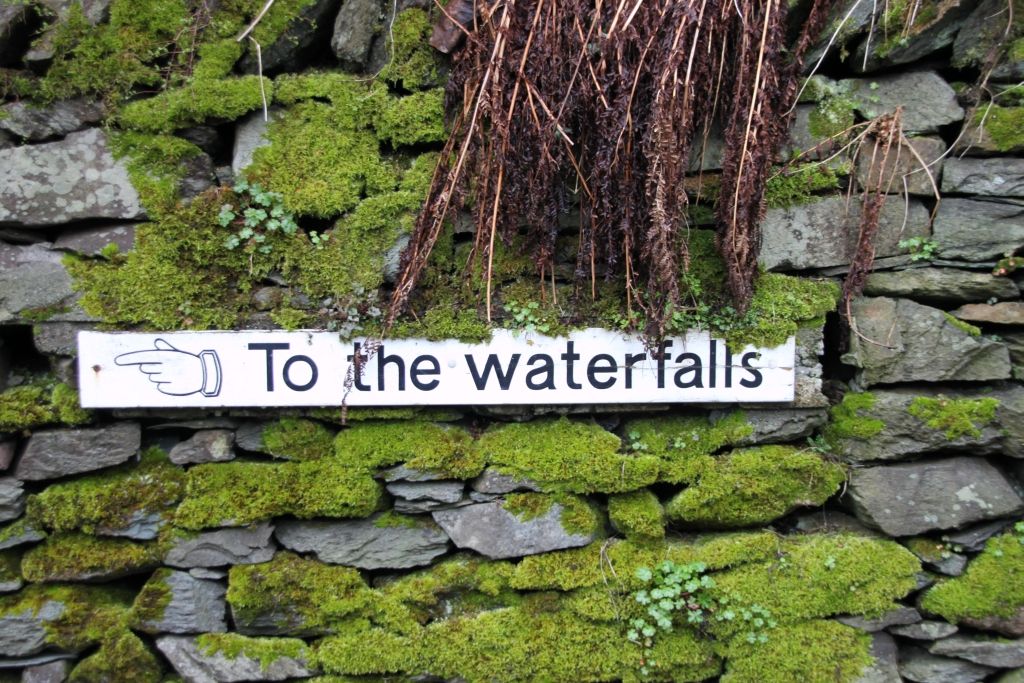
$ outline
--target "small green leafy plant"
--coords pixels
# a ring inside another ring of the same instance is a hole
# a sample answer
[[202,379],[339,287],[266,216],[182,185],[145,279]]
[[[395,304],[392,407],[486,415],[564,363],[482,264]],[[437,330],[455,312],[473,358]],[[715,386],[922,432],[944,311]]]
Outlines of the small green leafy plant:
[[992,271],[993,275],[1000,276],[1007,276],[1017,271],[1019,268],[1024,267],[1024,256],[1013,256],[1007,253],[1004,258],[1000,259],[996,264]]
[[640,432],[633,430],[628,433],[628,447],[631,452],[640,452],[649,450],[648,444],[642,440]]
[[898,242],[898,248],[908,250],[912,262],[925,261],[930,261],[935,259],[938,255],[938,244],[930,238],[915,236]]
[[[281,194],[264,190],[260,185],[241,180],[232,187],[236,197],[236,202],[223,204],[218,215],[218,222],[222,227],[229,228],[234,232],[225,239],[224,247],[231,250],[243,247],[250,252],[269,253],[272,249],[271,245],[265,243],[269,235],[276,233],[288,236],[294,235],[298,228],[294,215],[284,207]],[[328,235],[317,235],[315,240],[312,234],[309,239],[320,249],[326,241]]]
[[550,331],[550,324],[544,322],[539,311],[541,305],[535,301],[525,302],[521,303],[514,300],[510,300],[504,305],[504,309],[511,317],[512,327],[518,328],[529,332],[538,331],[536,332],[546,333]]

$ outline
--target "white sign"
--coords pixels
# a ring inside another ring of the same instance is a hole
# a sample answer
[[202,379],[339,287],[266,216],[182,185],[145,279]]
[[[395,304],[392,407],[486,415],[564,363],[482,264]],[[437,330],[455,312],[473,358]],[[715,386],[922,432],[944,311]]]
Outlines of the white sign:
[[666,340],[659,349],[647,350],[640,338],[600,329],[587,329],[556,338],[513,330],[496,330],[490,341],[478,344],[413,339],[385,340],[346,389],[346,375],[365,340],[344,341],[332,332],[238,331],[152,333],[79,332],[79,384],[82,407],[228,407],[327,406],[386,406],[535,404],[781,402],[794,400],[794,338],[773,349],[733,349],[704,332],[691,332],[685,337]]

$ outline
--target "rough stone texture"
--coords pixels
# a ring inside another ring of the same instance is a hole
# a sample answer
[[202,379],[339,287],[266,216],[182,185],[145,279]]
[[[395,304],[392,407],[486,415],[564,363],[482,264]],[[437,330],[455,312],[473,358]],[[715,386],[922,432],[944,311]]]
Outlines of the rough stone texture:
[[908,625],[921,621],[922,617],[918,611],[911,607],[899,607],[883,614],[879,617],[872,619],[857,616],[839,617],[838,621],[854,628],[868,632],[877,632],[892,626]]
[[502,503],[493,502],[470,505],[464,507],[433,512],[433,517],[450,537],[457,547],[472,549],[492,559],[510,558],[586,545],[595,539],[594,534],[571,534],[564,529],[561,522],[562,506],[556,503],[544,514],[526,521],[505,510]]
[[519,491],[541,491],[540,487],[528,479],[523,479],[500,473],[496,468],[486,468],[482,474],[472,481],[470,485],[473,491],[484,494],[504,494]]
[[379,472],[375,476],[387,482],[429,482],[442,480],[444,477],[437,473],[425,470],[410,468],[404,465],[399,465]]
[[892,627],[889,631],[895,635],[916,640],[921,640],[932,641],[947,637],[958,632],[958,627],[943,621],[920,621],[919,623]]
[[46,538],[46,533],[36,527],[31,523],[26,523],[20,533],[14,534],[3,540],[0,540],[0,551],[27,544],[36,542]]
[[[797,270],[848,265],[855,252],[858,235],[860,202],[848,202],[843,196],[835,196],[787,208],[768,209],[762,225],[763,241],[760,262],[768,270]],[[928,212],[920,202],[911,199],[906,217],[904,202],[886,202],[881,212],[878,232],[874,242],[877,257],[893,256],[904,252],[897,246],[900,240],[913,236],[929,236]]]
[[932,644],[928,650],[933,654],[954,657],[978,664],[1000,668],[1009,668],[1024,667],[1024,640],[1009,641],[1003,640],[997,640],[981,636],[955,635]]
[[886,632],[872,633],[871,653],[873,661],[860,675],[854,683],[901,683],[898,668],[898,648],[893,638]]
[[1015,299],[1021,294],[1013,281],[1006,277],[995,276],[990,273],[943,267],[914,267],[897,271],[874,272],[869,275],[863,292],[869,296],[906,297],[925,304],[940,306],[983,301],[990,299]]
[[0,616],[0,652],[9,657],[19,657],[33,655],[43,650],[46,644],[46,634],[45,625],[59,618],[65,612],[65,605],[59,601],[47,600],[37,610],[29,609],[16,613],[10,613]]
[[16,478],[26,481],[46,480],[99,469],[124,462],[138,453],[141,441],[141,430],[137,423],[119,422],[106,427],[91,429],[60,429],[35,432],[30,438],[14,472]]
[[435,524],[416,521],[412,525],[378,526],[379,515],[365,520],[339,522],[317,521],[281,521],[274,532],[282,546],[298,552],[313,553],[324,562],[347,565],[367,570],[388,569],[403,569],[426,565],[449,550],[448,536]]
[[821,328],[800,328],[796,336],[796,375],[794,400],[790,407],[797,409],[820,408],[829,406],[828,400],[822,392],[822,382],[823,370],[820,359],[824,354],[823,332]]
[[992,138],[986,126],[980,125],[981,120],[973,117],[966,122],[962,133],[953,145],[952,150],[953,155],[980,156],[987,156],[1003,154],[1019,154],[1024,153],[1024,138],[1015,139],[1009,144],[1001,147]]
[[318,673],[309,662],[288,657],[279,657],[264,667],[259,660],[243,655],[231,659],[220,653],[209,655],[204,653],[198,646],[194,638],[182,636],[167,636],[156,639],[156,646],[164,654],[175,670],[182,678],[192,683],[234,683],[244,681],[281,681],[293,678],[307,678]]
[[[253,160],[253,155],[256,150],[269,144],[266,134],[269,123],[264,120],[262,109],[249,114],[241,119],[236,126],[231,167],[236,175],[251,164]],[[271,121],[275,120],[283,110],[278,107],[273,107],[267,112]]]
[[960,121],[964,118],[964,109],[958,104],[955,92],[939,75],[932,71],[916,71],[875,78],[870,80],[851,79],[840,81],[841,85],[848,87],[850,96],[855,102],[855,109],[867,119],[874,118],[884,113],[891,113],[898,106],[903,106],[902,125],[905,132],[929,133],[937,132],[940,127]]
[[1024,303],[1018,302],[1005,302],[993,304],[967,304],[951,312],[955,317],[968,322],[1001,325],[1024,325]]
[[54,309],[66,306],[73,296],[71,279],[61,262],[61,254],[50,250],[48,242],[24,246],[17,246],[0,243],[0,323],[14,320],[23,312]]
[[904,679],[918,683],[972,683],[982,680],[995,669],[964,661],[932,655],[920,648],[912,647],[907,647],[900,650],[899,673]]
[[37,141],[60,136],[79,130],[87,125],[99,122],[105,114],[104,107],[101,101],[85,99],[75,99],[55,102],[50,105],[41,107],[24,101],[14,102],[0,107],[0,129],[26,140]]
[[[291,21],[288,26],[272,44],[263,46],[261,56],[263,72],[298,68],[302,65],[302,58],[314,44],[326,42],[325,31],[321,28],[329,25],[332,15],[338,8],[339,0],[317,0],[305,5]],[[249,73],[258,73],[261,65],[255,54],[255,50],[250,48],[240,61],[239,66],[242,71]]]
[[265,452],[265,448],[262,441],[262,433],[267,424],[263,422],[248,422],[238,427],[235,433],[235,445],[242,450],[254,452]]
[[[889,188],[891,192],[902,193],[905,187],[908,194],[934,196],[938,183],[933,181],[929,174],[936,179],[943,177],[943,191],[945,191],[943,167],[950,163],[942,158],[947,149],[946,143],[939,137],[926,136],[908,139],[913,150],[907,149],[905,145],[898,150],[894,148],[884,166],[877,159],[872,165],[872,154],[873,142],[862,143],[857,162],[857,179],[859,184],[870,191],[875,191],[878,187]],[[923,162],[930,165],[925,169]]]
[[981,66],[987,52],[1000,38],[1006,24],[997,19],[1006,9],[1006,5],[1002,4],[1002,0],[981,0],[973,11],[962,21],[953,44],[952,63],[959,67],[970,65]]
[[0,478],[0,521],[6,521],[15,519],[23,513],[25,506],[25,495],[22,482],[17,479],[10,477]]
[[953,457],[944,460],[857,469],[851,472],[847,497],[859,519],[891,536],[910,536],[937,530],[955,528],[978,521],[1012,515],[1024,511],[1024,503],[1002,472],[981,458]]
[[247,527],[222,529],[176,540],[164,559],[164,563],[169,566],[182,568],[203,567],[215,567],[239,564],[255,564],[269,561],[273,557],[276,547],[271,538],[273,527],[268,523],[261,523]]
[[183,172],[184,173],[179,185],[179,193],[183,200],[189,200],[199,195],[215,185],[215,174],[212,159],[204,153],[199,153],[182,162]]
[[968,552],[981,552],[989,538],[1002,531],[1009,524],[1005,519],[978,525],[962,531],[943,535],[943,539],[954,545],[959,546]]
[[[852,303],[851,311],[858,334],[850,333],[850,351],[842,356],[843,362],[859,368],[858,381],[864,387],[880,383],[893,383],[915,381],[980,381],[1005,379],[1010,376],[1009,354],[1005,346],[984,337],[974,337],[950,323],[943,312],[908,300],[879,297],[857,299]],[[863,341],[861,335],[872,342]]]
[[29,667],[23,670],[21,683],[62,683],[66,680],[71,668],[71,663],[66,659],[58,659],[58,660]]
[[1024,637],[1024,607],[1021,607],[1012,615],[1008,617],[1001,617],[967,618],[962,621],[964,625],[978,629],[987,631],[991,631],[1014,637]]
[[169,458],[173,463],[181,465],[228,461],[234,459],[235,455],[233,448],[234,438],[234,432],[226,429],[197,430],[189,439],[173,447],[169,453]]
[[344,0],[335,20],[331,46],[334,53],[344,66],[359,69],[365,65],[376,32],[376,28],[382,9],[381,0]]
[[97,528],[95,533],[99,535],[121,537],[136,540],[153,540],[157,538],[162,528],[168,524],[168,520],[159,512],[148,512],[144,510],[139,510],[131,514],[126,525],[122,527],[110,527],[102,526]]
[[[881,29],[877,26],[870,40],[866,37],[860,42],[850,62],[856,71],[874,71],[885,66],[911,63],[951,45],[964,19],[976,4],[976,0],[947,0],[933,5],[936,13],[934,17],[923,21],[921,25],[915,26],[911,36],[890,46],[885,50],[884,57],[879,57],[876,51],[884,39]],[[865,64],[865,52],[869,53]]]
[[[770,409],[750,411],[746,413],[747,422],[754,428],[751,434],[737,442],[736,446],[744,446],[758,444],[783,443],[803,440],[827,422],[827,412],[822,408],[809,408],[805,409]],[[711,411],[709,418],[713,422],[728,415],[733,411]]]
[[941,186],[942,192],[1011,197],[1024,197],[1024,159],[1001,157],[996,159],[964,158],[953,158],[946,161]]
[[63,141],[0,150],[0,223],[12,223],[28,226],[48,226],[83,219],[136,219],[145,215],[137,193],[130,183],[125,165],[113,157],[103,132],[95,128],[70,134]]
[[458,503],[462,497],[464,489],[464,483],[460,481],[438,481],[436,482],[394,482],[386,485],[388,492],[396,498],[394,509],[400,512],[425,512]]
[[943,258],[955,258],[971,261],[985,261],[1001,258],[1006,252],[1016,250],[1024,241],[1024,202],[1009,200],[1002,201],[951,198],[942,200],[934,224],[934,239]]
[[187,572],[171,571],[163,575],[159,574],[150,581],[159,581],[171,595],[160,618],[137,618],[132,626],[150,634],[165,633],[185,634],[194,633],[221,632],[227,631],[226,615],[225,586],[219,582],[197,579]]

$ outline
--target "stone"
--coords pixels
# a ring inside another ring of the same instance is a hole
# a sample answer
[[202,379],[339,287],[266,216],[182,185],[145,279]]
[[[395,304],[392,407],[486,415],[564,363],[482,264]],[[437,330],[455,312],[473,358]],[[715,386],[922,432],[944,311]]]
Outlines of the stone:
[[[746,419],[753,429],[752,433],[736,442],[735,446],[745,446],[759,444],[784,443],[804,440],[827,422],[827,411],[822,408],[808,408],[804,409],[765,409],[749,410],[745,412]],[[732,410],[711,411],[708,418],[713,422],[730,415]]]
[[926,537],[918,537],[905,540],[904,544],[921,562],[926,569],[947,576],[958,576],[962,574],[967,565],[968,558],[960,553],[952,543],[942,542]]
[[822,379],[823,371],[820,358],[824,355],[823,329],[815,327],[806,327],[798,329],[796,336],[796,372],[794,400],[789,406],[796,409],[819,408],[827,407],[829,402],[822,392]]
[[831,6],[828,16],[817,42],[808,52],[804,62],[804,75],[814,70],[815,65],[822,59],[827,49],[833,54],[842,49],[846,42],[870,26],[874,11],[874,6],[861,0],[841,0]]
[[0,323],[13,321],[25,314],[66,308],[72,300],[74,293],[70,276],[61,263],[41,260],[23,262],[13,267],[6,268],[0,265]]
[[944,306],[998,299],[1015,299],[1021,294],[1010,278],[994,276],[990,273],[943,267],[912,267],[902,270],[871,273],[866,280],[864,295],[873,296],[904,297],[933,306]]
[[263,422],[246,422],[237,428],[235,435],[235,445],[239,448],[246,451],[261,453],[267,452],[262,440],[262,433],[267,424]]
[[[0,551],[23,545],[40,541],[46,538],[47,534],[28,520],[23,520],[7,525],[1,530],[4,537],[0,541]],[[21,525],[16,528],[15,525]]]
[[493,502],[469,505],[464,507],[435,511],[433,517],[459,548],[469,548],[492,559],[512,558],[586,545],[596,538],[595,533],[577,534],[566,531],[561,522],[562,506],[556,502],[542,515],[525,520],[506,510],[503,503]]
[[942,168],[950,163],[943,158],[948,146],[941,138],[933,136],[908,138],[910,150],[906,144],[891,150],[888,159],[883,166],[879,158],[872,164],[873,140],[862,142],[857,159],[856,176],[861,187],[874,192],[880,187],[894,193],[902,193],[905,188],[908,194],[915,195],[935,196],[938,188],[938,178],[943,177],[943,191],[945,191],[945,178]]
[[[223,632],[227,631],[226,615],[227,607],[225,599],[226,587],[219,582],[198,579],[183,571],[159,570],[147,583],[133,607],[133,628],[152,634],[163,633],[185,634],[194,633]],[[157,595],[168,594],[160,616],[151,613],[153,608],[146,599],[150,590]]]
[[403,464],[381,471],[375,476],[382,479],[386,482],[428,482],[439,481],[443,479],[443,475],[427,470],[422,470],[408,467]]
[[0,521],[6,521],[15,519],[21,516],[24,511],[26,498],[22,482],[17,479],[10,477],[2,477],[0,480]]
[[379,18],[383,9],[382,0],[344,0],[336,17],[331,42],[331,48],[344,67],[351,69],[360,70],[365,66],[371,46],[378,30]]
[[[858,236],[861,206],[859,201],[848,202],[845,197],[837,195],[790,207],[769,209],[762,224],[763,244],[759,260],[767,270],[800,270],[848,265],[855,254]],[[929,233],[929,213],[918,200],[910,199],[909,214],[903,201],[887,201],[880,212],[879,227],[874,242],[876,257],[894,256],[904,252],[898,245],[899,241],[914,236],[927,237]]]
[[41,322],[32,326],[33,343],[37,351],[43,354],[72,357],[77,355],[77,336],[79,331],[94,329],[93,324],[69,322]]
[[952,54],[952,64],[959,68],[971,66],[983,67],[988,51],[1004,38],[1003,32],[1006,28],[1006,22],[999,20],[1000,15],[1006,11],[1007,7],[1001,0],[980,0],[973,12],[963,20],[953,43]]
[[1024,158],[1001,157],[996,159],[972,158],[950,158],[945,164],[941,187],[943,193],[951,193],[1024,198]]
[[19,61],[22,53],[27,46],[30,31],[29,24],[33,13],[28,3],[12,2],[0,3],[0,67],[13,66]]
[[844,497],[852,506],[858,518],[892,536],[907,536],[960,527],[975,522],[1017,514],[1024,509],[1024,503],[1004,474],[982,458],[952,457],[941,460],[855,469],[851,471],[849,487]]
[[[17,443],[13,440],[0,441],[0,471],[6,471],[10,466],[14,459]],[[0,360],[0,375],[3,375],[3,362]],[[3,382],[0,379],[0,391],[4,390]]]
[[133,220],[145,216],[138,194],[131,183],[124,162],[114,158],[104,133],[96,128],[70,134],[62,141],[0,150],[0,222],[26,226],[48,226],[84,219],[112,219]]
[[932,655],[923,649],[915,647],[901,648],[899,662],[899,673],[904,679],[918,683],[974,683],[982,680],[995,669],[965,661]]
[[980,630],[997,632],[1012,637],[1020,637],[1024,636],[1024,607],[1019,607],[1015,613],[1007,617],[999,617],[993,616],[981,618],[966,618],[962,619],[962,624]]
[[425,512],[458,503],[462,498],[464,487],[463,482],[455,481],[420,482],[399,482],[390,483],[386,485],[387,491],[396,498],[394,509],[399,512]]
[[64,614],[66,608],[63,602],[55,600],[47,600],[36,609],[29,608],[19,612],[3,614],[0,618],[0,650],[6,657],[17,657],[30,656],[40,652],[46,647],[47,624],[57,620]]
[[227,578],[228,574],[227,571],[210,569],[198,567],[189,569],[188,573],[192,576],[199,579],[220,580]]
[[22,674],[21,683],[64,683],[71,670],[71,662],[66,658],[62,658],[54,661],[29,667],[23,670]]
[[14,471],[15,478],[25,481],[35,481],[56,478],[95,470],[125,462],[138,454],[141,442],[141,431],[138,423],[119,422],[106,427],[87,429],[58,429],[37,431],[29,439]]
[[838,617],[837,621],[860,630],[872,633],[885,629],[891,626],[914,624],[922,619],[920,614],[915,608],[902,606],[886,612],[877,618],[871,619],[859,616],[852,616]]
[[892,634],[915,640],[925,640],[929,641],[936,640],[947,637],[959,631],[958,627],[947,622],[939,621],[924,620],[914,624],[895,626],[889,629]]
[[[908,36],[892,35],[886,40],[880,25],[876,23],[874,34],[865,37],[858,46],[850,62],[857,71],[868,72],[892,65],[909,64],[950,46],[965,19],[976,4],[976,0],[946,0],[927,6],[934,12],[930,18],[917,20]],[[889,30],[893,32],[905,30],[900,27]]]
[[820,509],[822,510],[800,515],[794,519],[794,529],[804,534],[821,533],[844,533],[883,538],[882,534],[876,530],[864,526],[857,518],[836,510]]
[[865,388],[880,383],[958,381],[985,381],[1009,378],[1011,367],[1006,346],[983,336],[975,336],[951,322],[943,311],[907,300],[882,297],[863,297],[852,301],[853,330],[850,334],[849,351],[842,356],[842,361],[859,369],[856,381]]
[[891,113],[898,107],[903,107],[901,122],[904,133],[936,133],[938,128],[964,120],[964,109],[958,104],[956,94],[946,81],[933,71],[915,71],[880,77],[869,80],[855,79],[840,80],[840,85],[854,102],[855,109],[868,120],[885,113]]
[[144,510],[139,510],[132,513],[123,527],[111,527],[101,526],[96,528],[96,535],[119,537],[135,540],[153,540],[158,537],[161,530],[168,524],[168,520],[159,512],[152,512]]
[[890,635],[884,632],[872,633],[872,639],[870,652],[873,660],[871,664],[855,679],[855,683],[901,683],[898,667],[898,649],[894,640]]
[[199,153],[181,162],[183,174],[179,183],[178,192],[182,199],[187,201],[201,194],[215,185],[215,174],[212,160],[206,153]]
[[204,152],[212,157],[220,157],[224,146],[224,142],[217,130],[214,126],[200,125],[178,130],[175,134],[202,149]]
[[234,438],[234,432],[228,429],[208,429],[195,432],[190,438],[174,446],[169,453],[169,458],[173,463],[181,465],[228,461],[234,459],[235,455],[233,448]]
[[36,141],[63,136],[78,130],[90,124],[98,123],[105,115],[105,109],[101,100],[80,98],[78,99],[58,101],[46,106],[34,105],[26,100],[11,103],[0,107],[0,129],[25,140]]
[[355,567],[366,570],[391,569],[404,569],[428,565],[436,558],[446,553],[449,548],[449,538],[433,521],[410,518],[389,523],[388,518],[377,515],[368,519],[352,521],[306,521],[286,520],[279,523],[274,533],[282,546],[294,551],[315,554],[321,561]]
[[989,539],[1007,527],[1009,521],[1003,520],[985,523],[962,531],[942,535],[944,540],[969,552],[981,552]]
[[243,72],[255,74],[260,73],[261,67],[263,73],[285,69],[297,70],[305,66],[303,60],[313,46],[325,43],[327,38],[324,28],[330,25],[331,16],[338,8],[338,0],[317,0],[304,4],[273,43],[262,46],[259,60],[252,48],[240,60],[239,67]]
[[386,283],[393,284],[396,282],[401,271],[401,258],[404,251],[408,245],[410,238],[408,234],[402,234],[397,238],[395,242],[387,251],[384,256],[383,276]]
[[998,640],[983,636],[955,635],[933,643],[928,649],[932,654],[953,657],[986,666],[1001,668],[1011,668],[1024,667],[1024,639],[1012,641],[1004,640]]
[[156,639],[156,646],[163,653],[174,669],[183,679],[192,683],[235,683],[245,681],[280,681],[313,676],[318,672],[308,658],[308,654],[297,658],[281,656],[266,664],[243,653],[231,658],[222,653],[207,654],[198,645],[195,638],[184,636],[165,636]]
[[1014,332],[1010,331],[1001,333],[1000,336],[1009,349],[1011,360],[1015,365],[1024,366],[1024,332]]
[[485,494],[504,494],[519,491],[525,491],[540,492],[540,488],[535,482],[500,473],[497,469],[489,467],[470,483],[471,489],[475,492]]
[[1015,302],[1004,302],[993,304],[983,304],[979,303],[967,304],[951,312],[956,318],[972,323],[978,323],[1000,325],[1024,325],[1024,303],[1017,301]]
[[[266,136],[269,123],[264,117],[263,110],[249,113],[236,124],[231,166],[233,172],[237,175],[251,164],[256,150],[269,144],[269,140]],[[279,117],[283,110],[279,107],[271,107],[268,111],[268,118],[272,121]]]
[[952,146],[952,154],[958,156],[987,156],[1007,154],[1019,154],[1024,153],[1024,137],[1007,139],[1002,139],[999,144],[993,138],[985,122],[986,107],[982,106],[979,112],[965,122],[962,131]]
[[942,258],[956,258],[968,261],[985,261],[1001,258],[1005,253],[1014,251],[1024,243],[1024,201],[950,198],[940,202],[934,223],[933,236]]
[[214,567],[241,564],[256,564],[269,561],[275,553],[276,546],[271,539],[274,527],[265,522],[245,527],[222,529],[173,539],[173,545],[168,551],[164,559],[164,564],[177,568]]

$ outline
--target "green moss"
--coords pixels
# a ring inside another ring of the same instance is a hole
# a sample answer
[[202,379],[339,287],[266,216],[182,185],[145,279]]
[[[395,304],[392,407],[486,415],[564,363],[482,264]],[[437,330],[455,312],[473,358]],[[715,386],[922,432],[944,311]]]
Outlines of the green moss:
[[870,652],[871,638],[866,633],[831,620],[815,620],[772,629],[767,642],[750,644],[745,637],[737,637],[725,649],[727,660],[725,672],[720,680],[724,683],[787,683],[800,680],[809,683],[849,683],[858,679],[862,670],[873,662]]
[[561,508],[560,521],[566,532],[576,535],[587,535],[597,533],[601,525],[601,521],[594,508],[583,499],[569,495],[552,495],[533,493],[513,493],[505,496],[503,508],[524,522],[544,516],[551,510],[552,506],[557,505]]
[[88,422],[91,418],[90,413],[80,408],[78,394],[75,390],[63,383],[56,383],[48,379],[42,379],[31,383],[10,388],[0,394],[0,432],[9,432],[33,429],[39,427],[52,424],[80,425]]
[[1019,38],[1011,43],[1010,44],[1007,49],[1007,58],[1011,61],[1024,61],[1024,38]]
[[966,436],[977,438],[981,436],[981,428],[991,423],[995,418],[996,409],[1000,406],[1000,400],[993,398],[971,399],[951,399],[940,395],[934,398],[921,396],[914,399],[907,411],[922,421],[931,429],[943,430],[947,439],[951,440]]
[[354,616],[360,616],[369,611],[374,601],[374,594],[366,585],[357,570],[345,567],[328,565],[286,552],[278,552],[270,562],[260,564],[232,566],[229,571],[227,598],[236,622],[241,624],[273,619],[282,630],[299,635],[310,633],[328,632],[338,623]]
[[556,420],[541,420],[503,425],[488,430],[480,438],[479,447],[487,462],[497,467],[502,473],[534,481],[546,491],[563,491],[577,493],[631,491],[653,483],[658,475],[658,461],[655,457],[626,455],[618,453],[621,444],[619,438],[595,424],[561,418]]
[[817,453],[786,446],[765,446],[734,451],[728,455],[715,458],[713,464],[700,473],[696,482],[672,499],[665,508],[669,518],[683,523],[715,527],[737,527],[769,522],[800,506],[819,505],[837,491],[846,477],[842,466],[826,461]]
[[459,428],[424,422],[389,421],[385,422],[358,424],[339,433],[335,441],[335,454],[338,461],[348,467],[368,471],[405,462],[408,467],[437,472],[447,478],[468,479],[477,476],[484,468],[484,460],[468,433]]
[[437,88],[430,90],[416,93],[400,98],[387,98],[387,103],[376,112],[373,122],[378,138],[395,146],[442,142],[446,139],[447,135],[444,123],[444,88]]
[[16,582],[21,583],[20,560],[19,554],[15,551],[4,551],[0,553],[0,583],[4,583],[8,584]]
[[130,594],[122,590],[94,586],[50,584],[46,585],[31,585],[14,594],[0,596],[0,616],[19,615],[38,615],[50,602],[64,607],[54,611],[57,615],[51,620],[41,620],[47,645],[63,650],[80,651],[92,645],[113,640],[125,632]]
[[233,633],[207,633],[198,636],[196,643],[201,652],[207,655],[220,655],[231,660],[241,657],[245,657],[258,661],[264,671],[277,660],[284,657],[309,663],[312,654],[305,642],[297,638],[255,638]]
[[854,125],[856,102],[846,94],[837,92],[831,96],[823,98],[810,114],[808,120],[808,132],[819,142],[838,137]]
[[197,50],[198,62],[194,68],[192,76],[195,81],[208,81],[225,78],[231,73],[234,65],[244,52],[245,46],[233,38],[225,38],[200,45]]
[[840,403],[830,408],[830,421],[823,433],[826,440],[834,447],[839,448],[842,440],[847,439],[868,440],[885,430],[885,423],[878,418],[866,416],[862,413],[871,409],[876,401],[874,395],[868,392],[847,392]]
[[164,216],[173,210],[177,203],[181,182],[186,174],[186,162],[202,153],[198,147],[182,139],[168,135],[155,135],[131,132],[123,132],[110,135],[112,151],[117,158],[125,159],[132,185],[139,193],[142,203],[153,217]]
[[343,633],[325,638],[319,642],[317,649],[317,660],[325,671],[353,675],[384,674],[394,674],[409,669],[417,658],[417,640],[381,629],[370,628],[367,622],[348,629]]
[[173,573],[171,569],[162,568],[153,573],[136,597],[133,603],[131,613],[131,624],[133,628],[144,630],[147,622],[154,623],[162,621],[165,612],[172,599],[172,590],[166,581]]
[[377,509],[382,499],[382,488],[365,471],[352,468],[330,459],[316,461],[275,464],[238,461],[198,465],[189,470],[186,495],[175,515],[175,523],[188,530],[222,526],[241,526],[280,515],[291,514],[301,518],[326,517],[366,517]]
[[944,312],[945,318],[950,325],[972,337],[980,337],[981,333],[981,329],[978,327],[957,318],[948,312]]
[[89,656],[76,665],[68,677],[68,683],[93,683],[97,681],[129,681],[141,683],[159,683],[162,679],[162,669],[157,658],[141,639],[129,631],[125,631],[112,638],[103,642],[97,652]]
[[736,444],[753,432],[753,428],[742,411],[735,411],[714,422],[702,417],[660,417],[629,421],[623,428],[630,441],[643,449],[641,453],[648,453],[660,459],[659,481],[678,483],[691,481],[712,462],[709,456],[723,447]]
[[979,108],[971,122],[976,126],[983,126],[995,148],[999,151],[1005,152],[1017,149],[1024,145],[1024,107],[1006,107],[988,104]]
[[185,472],[167,461],[165,453],[156,448],[144,451],[140,463],[128,465],[52,485],[40,493],[30,496],[27,505],[27,517],[36,524],[56,532],[81,530],[91,534],[103,529],[114,530],[128,527],[139,514],[159,513],[171,510],[185,493]]
[[316,460],[329,455],[333,452],[334,433],[319,423],[307,420],[291,418],[285,418],[265,428],[261,435],[262,444],[270,454],[284,459],[301,461]]
[[825,315],[835,309],[839,294],[839,286],[831,281],[796,277],[773,273],[763,273],[758,276],[748,315],[752,322],[725,332],[724,336],[732,348],[738,349],[748,344],[761,347],[774,347],[782,344],[802,327],[823,326]]
[[491,327],[473,310],[458,310],[451,307],[439,306],[428,310],[417,320],[410,320],[399,321],[393,329],[392,336],[396,338],[425,338],[431,340],[457,339],[469,343],[478,343],[488,341],[491,337]]
[[1024,607],[1024,543],[1020,536],[1010,533],[994,537],[988,541],[983,552],[971,561],[963,575],[942,581],[928,590],[921,599],[921,607],[928,612],[939,615],[948,621],[958,623],[966,619],[981,619],[987,617],[1012,617]]
[[809,163],[799,165],[790,169],[781,169],[769,178],[765,186],[764,196],[767,208],[787,207],[812,201],[816,192],[838,189],[840,175],[847,175],[849,171],[837,170],[824,164]]
[[94,576],[116,576],[140,572],[158,565],[162,557],[159,547],[153,543],[139,543],[117,538],[99,538],[77,533],[52,535],[41,544],[29,549],[22,558],[22,572],[26,580],[34,582],[72,581]]
[[395,18],[386,42],[389,61],[379,74],[379,78],[409,91],[440,85],[439,67],[441,63],[441,57],[429,46],[428,41],[432,28],[429,15],[423,10],[416,8],[410,8],[399,13]]
[[625,534],[628,538],[655,539],[664,537],[665,529],[664,511],[657,497],[646,489],[629,493],[610,496],[608,500],[608,508],[609,518],[613,526],[621,533]]
[[18,519],[0,527],[0,545],[13,539],[21,537],[27,534],[31,534],[41,539],[47,536],[46,532],[40,529],[28,518],[24,516]]
[[[132,102],[125,106],[118,116],[118,123],[125,128],[148,133],[170,133],[175,130],[203,123],[209,120],[234,120],[249,112],[261,108],[263,103],[259,76],[242,76],[235,78],[196,80],[187,85],[163,92],[153,97]],[[263,91],[270,97],[272,82],[268,79],[263,79]]]

